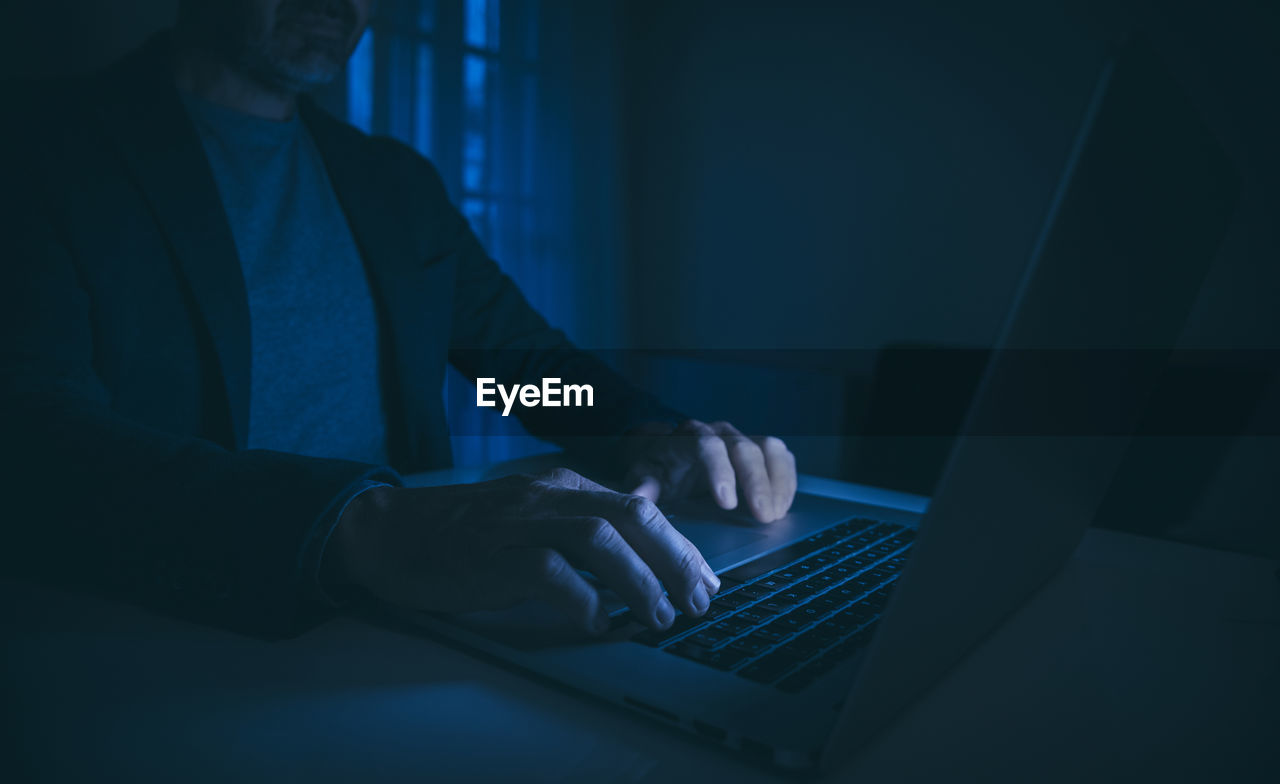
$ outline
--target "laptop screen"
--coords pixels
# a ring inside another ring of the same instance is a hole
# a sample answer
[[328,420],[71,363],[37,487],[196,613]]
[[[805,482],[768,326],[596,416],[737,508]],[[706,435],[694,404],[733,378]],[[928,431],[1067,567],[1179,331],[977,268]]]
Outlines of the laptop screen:
[[836,763],[937,678],[1053,575],[1071,554],[1096,511],[1167,360],[1234,211],[1237,179],[1222,150],[1152,53],[1142,43],[1132,43],[1104,69],[1004,327],[921,529],[915,551],[856,679],[823,761],[826,768]]

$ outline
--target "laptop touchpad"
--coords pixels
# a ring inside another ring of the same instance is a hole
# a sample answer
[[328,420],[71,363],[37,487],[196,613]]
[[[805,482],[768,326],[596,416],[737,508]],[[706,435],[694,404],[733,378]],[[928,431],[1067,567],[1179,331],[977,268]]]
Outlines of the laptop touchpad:
[[694,544],[707,560],[736,550],[767,538],[765,534],[745,527],[727,525],[722,522],[714,522],[677,517],[672,523],[680,532]]
[[662,510],[670,522],[687,538],[694,544],[707,560],[768,539],[768,529],[740,510],[726,511],[704,502],[695,502],[676,502],[670,505],[662,504]]

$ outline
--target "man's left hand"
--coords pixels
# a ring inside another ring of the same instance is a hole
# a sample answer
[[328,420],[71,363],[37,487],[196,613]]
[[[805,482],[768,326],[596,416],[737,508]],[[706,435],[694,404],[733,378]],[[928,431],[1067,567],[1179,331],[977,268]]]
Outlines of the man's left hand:
[[705,423],[689,419],[677,427],[656,423],[642,426],[632,431],[624,440],[624,458],[629,466],[624,489],[652,500],[679,498],[705,491],[709,492],[719,506],[729,510],[737,508],[740,497],[752,515],[761,522],[772,522],[784,516],[793,502],[797,486],[795,457],[780,439],[773,437],[754,438],[746,436],[726,422]]

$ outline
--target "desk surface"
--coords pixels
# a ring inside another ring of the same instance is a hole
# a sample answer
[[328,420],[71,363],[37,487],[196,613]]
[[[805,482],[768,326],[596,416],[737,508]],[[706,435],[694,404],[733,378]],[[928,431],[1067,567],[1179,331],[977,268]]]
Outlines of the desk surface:
[[[337,618],[292,641],[267,643],[156,616],[135,608],[24,584],[6,583],[3,689],[13,725],[8,738],[43,779],[125,780],[444,781],[455,779],[549,781],[778,781],[717,749],[618,709],[534,681],[426,638]],[[833,779],[863,782],[933,780],[1265,780],[1280,769],[1280,588],[1272,561],[1093,529],[1062,573]],[[884,491],[806,478],[808,489],[859,498]],[[494,470],[439,472],[417,483],[473,481]],[[896,495],[904,505],[923,501]]]

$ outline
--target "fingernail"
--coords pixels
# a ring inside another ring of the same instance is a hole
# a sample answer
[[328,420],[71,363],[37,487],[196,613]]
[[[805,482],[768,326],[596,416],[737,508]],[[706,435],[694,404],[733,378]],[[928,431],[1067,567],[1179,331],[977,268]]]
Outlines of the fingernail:
[[702,568],[703,579],[709,591],[712,593],[718,592],[721,585],[721,581],[711,568],[705,563]]
[[717,486],[716,491],[719,501],[724,508],[731,509],[736,506],[736,496],[728,484],[722,483]]
[[656,611],[656,618],[659,624],[660,628],[664,629],[670,626],[674,620],[675,616],[675,609],[669,600],[664,595],[659,602]]
[[698,582],[694,587],[690,600],[693,607],[698,615],[705,613],[709,605],[710,600],[706,589],[702,582]]
[[772,507],[767,496],[763,495],[758,495],[754,497],[753,504],[756,509],[759,516],[762,520],[772,520]]

